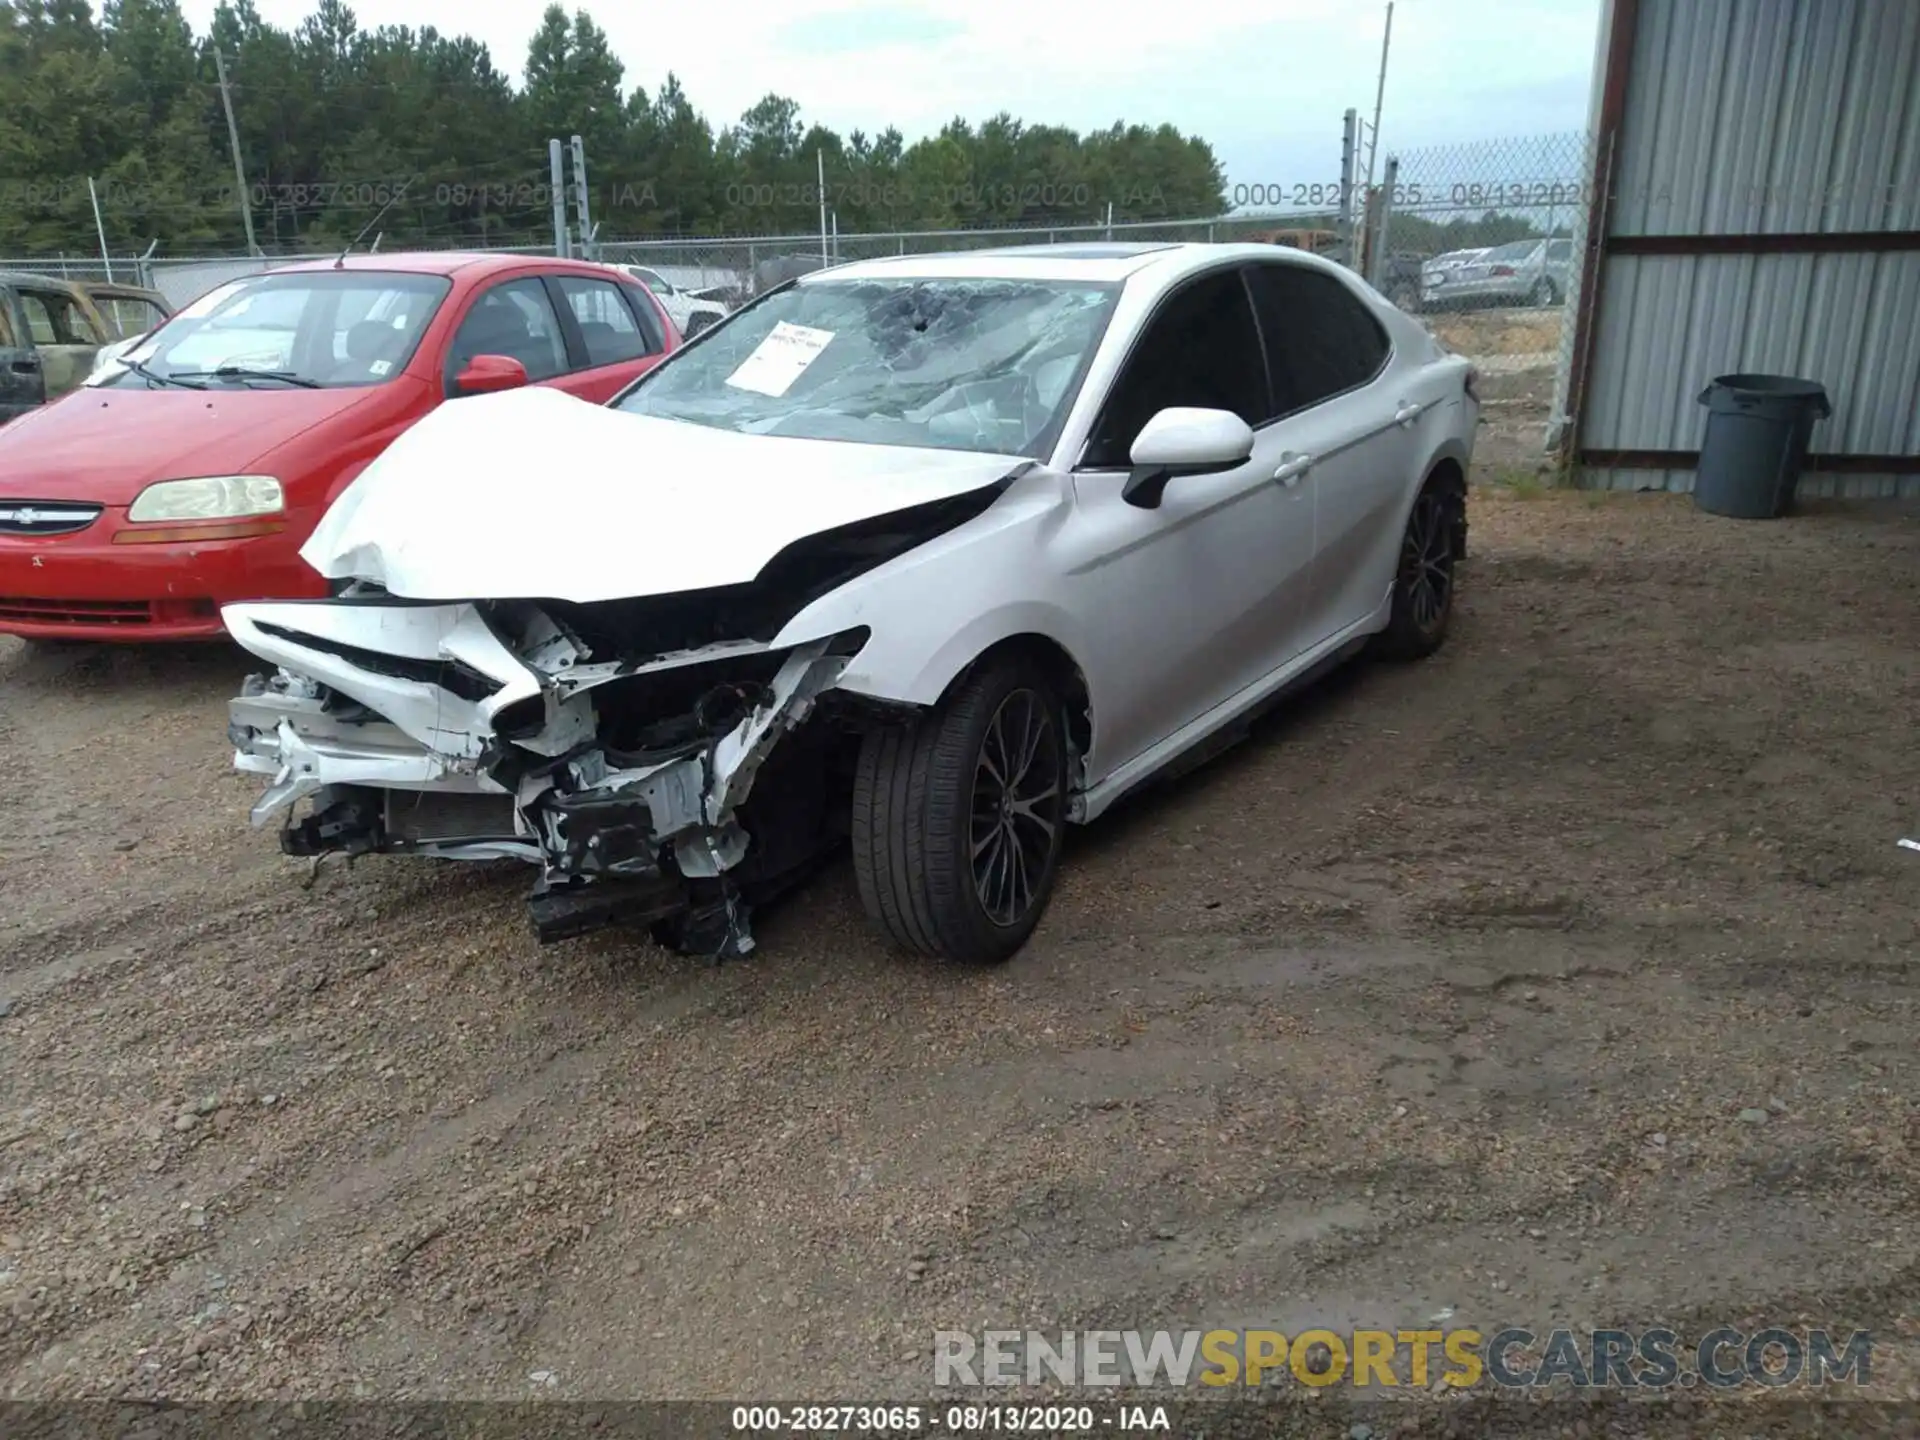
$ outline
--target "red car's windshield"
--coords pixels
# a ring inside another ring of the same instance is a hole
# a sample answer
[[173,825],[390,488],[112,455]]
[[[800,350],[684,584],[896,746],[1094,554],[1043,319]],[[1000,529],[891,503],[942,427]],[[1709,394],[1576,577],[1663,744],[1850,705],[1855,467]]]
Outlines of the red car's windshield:
[[183,310],[120,360],[127,368],[105,383],[125,387],[176,385],[300,386],[329,388],[379,385],[395,377],[408,364],[427,326],[451,288],[451,281],[439,276],[357,270],[322,273],[304,272],[248,277],[217,288]]

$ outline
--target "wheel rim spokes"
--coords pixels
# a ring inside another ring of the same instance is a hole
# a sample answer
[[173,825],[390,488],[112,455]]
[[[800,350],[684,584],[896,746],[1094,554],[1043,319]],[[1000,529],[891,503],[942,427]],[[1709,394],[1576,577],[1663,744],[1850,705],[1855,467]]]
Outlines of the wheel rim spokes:
[[1056,723],[1034,691],[1021,689],[1008,694],[998,706],[983,736],[977,761],[970,812],[970,858],[978,899],[990,919],[1003,927],[1019,923],[1034,905],[1058,840],[1062,814],[1059,741]]
[[1403,546],[1402,566],[1414,621],[1423,630],[1431,630],[1444,614],[1450,597],[1452,574],[1452,547],[1445,507],[1439,495],[1427,495],[1417,503]]

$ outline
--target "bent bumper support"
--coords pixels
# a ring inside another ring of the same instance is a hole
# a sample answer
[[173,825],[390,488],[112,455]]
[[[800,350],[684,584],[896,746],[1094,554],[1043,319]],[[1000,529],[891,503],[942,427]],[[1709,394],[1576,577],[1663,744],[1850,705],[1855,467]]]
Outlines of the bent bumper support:
[[[811,714],[818,696],[835,684],[849,662],[829,638],[793,649],[732,727],[655,759],[615,758],[586,740],[555,761],[548,732],[507,743],[490,736],[465,736],[458,755],[438,752],[376,714],[337,711],[325,689],[284,671],[269,682],[255,678],[229,708],[236,767],[270,778],[252,815],[256,826],[310,798],[314,812],[282,833],[282,850],[300,856],[397,850],[459,858],[513,857],[537,861],[542,873],[529,902],[533,931],[543,943],[569,938],[606,924],[647,922],[689,951],[723,957],[752,950],[747,904],[730,874],[747,857],[752,840],[736,818],[770,752]],[[552,724],[580,734],[588,693],[580,689],[548,711]],[[441,823],[396,824],[396,809],[408,816],[427,811]],[[457,827],[444,818],[464,806],[469,813]]]
[[[643,766],[608,769],[604,751],[592,751],[564,766],[563,781],[522,796],[521,812],[538,836],[544,858],[542,888],[536,892],[536,934],[576,934],[591,916],[637,918],[650,908],[651,881],[667,873],[716,893],[705,904],[690,901],[682,885],[676,941],[683,950],[724,957],[752,950],[748,905],[728,874],[746,858],[751,840],[735,818],[766,758],[781,738],[807,719],[819,694],[833,685],[847,665],[847,656],[828,654],[828,640],[797,648],[786,658],[753,711],[697,751]],[[592,898],[594,891],[611,882],[615,889],[601,901]],[[671,917],[647,913],[644,918],[655,922]]]

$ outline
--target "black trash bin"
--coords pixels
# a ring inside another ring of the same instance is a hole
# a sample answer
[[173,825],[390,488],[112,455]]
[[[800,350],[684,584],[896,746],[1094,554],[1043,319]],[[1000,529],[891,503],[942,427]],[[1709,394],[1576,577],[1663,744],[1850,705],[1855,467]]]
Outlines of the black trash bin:
[[1738,518],[1776,518],[1789,512],[1815,423],[1831,415],[1831,406],[1822,384],[1798,378],[1763,375],[1730,375],[1717,378],[1699,397],[1709,414],[1693,492],[1696,506],[1711,513]]

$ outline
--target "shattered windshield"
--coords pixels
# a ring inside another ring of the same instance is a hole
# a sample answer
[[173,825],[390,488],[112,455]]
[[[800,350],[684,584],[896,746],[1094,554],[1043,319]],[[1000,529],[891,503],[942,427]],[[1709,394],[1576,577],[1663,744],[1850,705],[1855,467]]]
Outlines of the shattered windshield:
[[1111,314],[1119,287],[1078,282],[944,278],[812,282],[769,296],[661,365],[616,403],[623,410],[748,433],[1017,455],[1038,455],[1058,430]]

